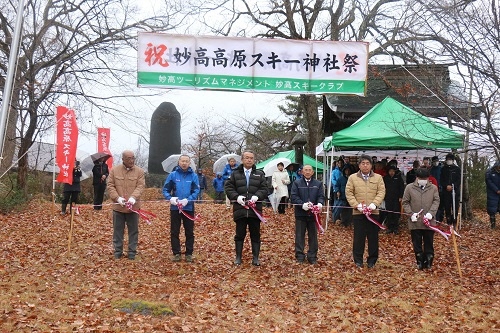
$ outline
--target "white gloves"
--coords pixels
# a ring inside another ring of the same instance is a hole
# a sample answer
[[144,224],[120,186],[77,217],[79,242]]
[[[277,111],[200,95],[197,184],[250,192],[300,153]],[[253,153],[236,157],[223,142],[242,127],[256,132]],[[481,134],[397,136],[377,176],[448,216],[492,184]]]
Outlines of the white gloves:
[[411,217],[411,221],[413,222],[417,222],[417,221],[419,214],[417,213],[413,213],[413,215]]
[[253,195],[250,200],[251,201],[254,203],[256,203],[258,201],[258,197],[254,195]]
[[312,207],[312,203],[308,202],[304,203],[303,202],[302,209],[306,211],[307,211]]
[[170,204],[173,205],[177,205],[178,201],[178,197],[172,197],[170,200]]
[[245,202],[245,196],[240,195],[239,197],[238,195],[237,201],[240,205],[244,206],[246,205]]
[[321,210],[323,206],[321,203],[319,203],[316,205],[319,209],[320,210]]
[[432,215],[429,213],[427,213],[424,215],[426,219],[431,220],[432,220]]
[[362,203],[360,203],[357,205],[357,209],[361,212],[363,212],[364,206]]
[[376,205],[373,203],[369,203],[371,204],[367,207],[372,211],[376,209]]
[[117,200],[117,204],[118,203],[122,206],[126,205],[125,204],[125,198],[121,197],[120,196]]
[[182,199],[178,201],[184,208],[188,203],[188,199],[184,198],[186,199]]
[[134,197],[130,197],[127,202],[127,203],[131,203],[129,204],[133,205],[137,202],[136,201]]

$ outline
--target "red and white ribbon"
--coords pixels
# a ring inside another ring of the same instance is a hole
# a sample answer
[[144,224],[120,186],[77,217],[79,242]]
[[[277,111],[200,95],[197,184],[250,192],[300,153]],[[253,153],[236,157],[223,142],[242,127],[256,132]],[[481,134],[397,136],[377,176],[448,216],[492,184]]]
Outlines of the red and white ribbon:
[[362,213],[364,214],[369,221],[377,225],[380,229],[384,230],[388,228],[384,226],[384,225],[380,223],[371,217],[371,212],[373,211],[366,206],[364,206],[363,209]]
[[247,201],[246,205],[244,206],[246,209],[251,208],[256,215],[262,223],[267,223],[267,219],[257,211],[256,207],[256,203],[252,201]]
[[183,210],[183,205],[180,203],[178,203],[177,206],[179,210],[179,212],[190,220],[191,220],[195,222],[199,222],[201,219],[201,215],[199,214],[195,214],[197,215],[193,216]]
[[135,210],[134,211],[133,206],[131,203],[127,202],[125,205],[129,210],[137,214],[144,219],[145,219],[146,223],[151,224],[151,221],[149,221],[153,218],[156,218],[156,215],[153,213],[148,211],[142,210]]
[[317,227],[318,233],[322,234],[320,235],[324,234],[325,231],[323,227],[322,227],[320,215],[321,214],[321,210],[317,205],[313,205],[310,211],[312,212],[315,218],[315,222]]
[[448,240],[448,238],[451,234],[451,232],[447,232],[440,229],[436,226],[432,226],[429,219],[426,218],[424,214],[423,219],[424,226],[425,225],[432,230],[439,233],[440,234],[447,240]]

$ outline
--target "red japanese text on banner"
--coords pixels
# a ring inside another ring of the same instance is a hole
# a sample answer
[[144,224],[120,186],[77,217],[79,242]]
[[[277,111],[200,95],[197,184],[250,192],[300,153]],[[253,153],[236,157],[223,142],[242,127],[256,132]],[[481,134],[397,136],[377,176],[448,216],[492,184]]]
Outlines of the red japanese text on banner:
[[73,184],[73,170],[76,153],[78,138],[78,127],[77,125],[74,111],[62,106],[58,106],[56,114],[56,126],[57,130],[56,145],[56,161],[59,168],[59,173],[57,178],[57,182]]
[[[110,137],[110,128],[98,128],[98,136],[97,140],[98,152],[103,152],[108,154],[112,157],[112,155],[109,149]],[[106,164],[107,164],[109,169],[111,169],[113,165],[113,158],[111,157],[107,159]]]

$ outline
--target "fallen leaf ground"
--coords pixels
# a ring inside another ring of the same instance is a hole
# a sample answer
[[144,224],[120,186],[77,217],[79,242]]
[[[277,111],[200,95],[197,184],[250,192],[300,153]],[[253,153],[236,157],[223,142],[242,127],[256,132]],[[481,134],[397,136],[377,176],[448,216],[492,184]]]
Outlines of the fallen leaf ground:
[[[399,235],[380,235],[380,258],[374,269],[357,269],[351,260],[352,229],[330,224],[325,234],[320,237],[319,263],[315,265],[299,264],[294,261],[294,221],[292,209],[288,209],[286,215],[276,215],[270,210],[265,210],[270,222],[262,226],[261,267],[252,267],[249,239],[245,244],[242,267],[233,267],[234,254],[233,245],[234,225],[230,211],[223,206],[207,203],[196,205],[203,218],[195,227],[195,263],[172,263],[169,236],[169,205],[164,201],[151,200],[142,208],[153,212],[159,216],[148,225],[141,220],[138,257],[134,262],[127,259],[114,260],[112,254],[112,215],[109,205],[100,212],[94,212],[90,206],[81,206],[81,214],[75,217],[70,250],[69,243],[70,217],[59,217],[51,204],[43,201],[34,202],[22,213],[0,216],[0,332],[432,332],[500,332],[500,231],[489,229],[486,214],[477,211],[474,222],[465,221],[461,232],[462,238],[457,241],[463,278],[459,278],[453,243],[435,235],[436,257],[432,271],[416,271],[409,233],[405,228]],[[124,300],[151,302],[169,307],[175,314],[162,316],[123,312],[112,305]]]

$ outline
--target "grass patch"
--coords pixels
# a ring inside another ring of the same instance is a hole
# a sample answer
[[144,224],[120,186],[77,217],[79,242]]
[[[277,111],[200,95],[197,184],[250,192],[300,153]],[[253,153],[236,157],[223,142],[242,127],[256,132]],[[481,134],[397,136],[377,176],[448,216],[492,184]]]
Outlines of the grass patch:
[[138,313],[144,315],[160,316],[173,315],[174,311],[169,307],[163,304],[159,303],[145,301],[139,300],[121,300],[112,302],[112,307],[126,313]]

